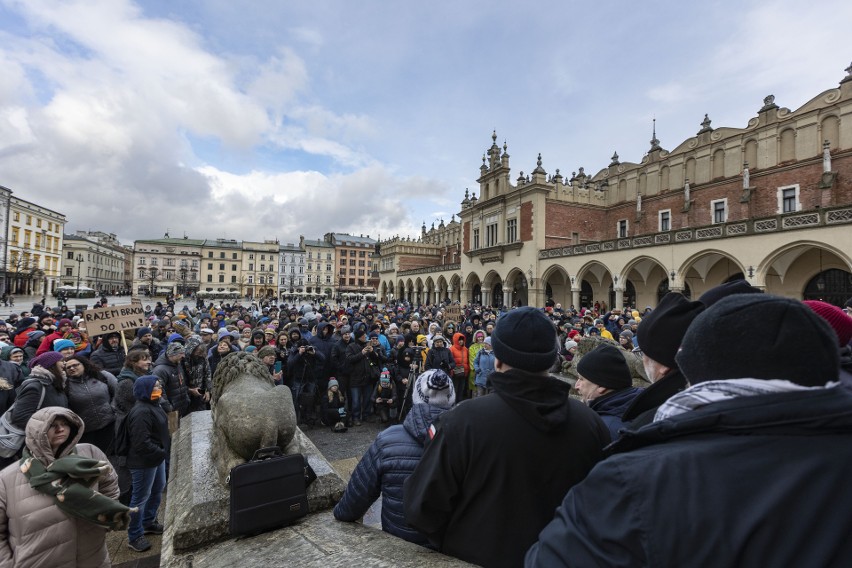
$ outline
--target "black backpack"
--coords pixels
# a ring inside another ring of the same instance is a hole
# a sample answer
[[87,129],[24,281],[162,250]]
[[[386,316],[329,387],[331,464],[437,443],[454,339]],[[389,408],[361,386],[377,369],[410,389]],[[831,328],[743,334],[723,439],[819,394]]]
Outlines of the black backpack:
[[128,418],[126,414],[125,416],[116,417],[115,428],[114,450],[115,456],[125,457],[129,454],[130,446],[130,441],[128,425]]

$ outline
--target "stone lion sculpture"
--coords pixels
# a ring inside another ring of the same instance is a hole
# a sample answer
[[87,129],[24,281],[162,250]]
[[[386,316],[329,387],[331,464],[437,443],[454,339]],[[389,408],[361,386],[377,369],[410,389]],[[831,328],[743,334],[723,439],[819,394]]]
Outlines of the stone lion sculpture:
[[296,418],[290,389],[282,385],[276,386],[268,370],[256,356],[242,352],[228,354],[219,364],[214,375],[211,403],[213,426],[211,457],[217,468],[220,479],[224,483],[232,468],[251,459],[257,449],[278,445],[283,451],[293,439],[296,431]]

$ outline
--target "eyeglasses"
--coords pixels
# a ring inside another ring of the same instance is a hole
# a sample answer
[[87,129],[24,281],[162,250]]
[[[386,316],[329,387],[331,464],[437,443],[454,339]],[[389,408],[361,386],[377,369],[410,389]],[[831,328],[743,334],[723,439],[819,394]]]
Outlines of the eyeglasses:
[[67,363],[65,367],[67,371],[68,370],[71,370],[79,368],[82,368],[82,365],[78,363]]

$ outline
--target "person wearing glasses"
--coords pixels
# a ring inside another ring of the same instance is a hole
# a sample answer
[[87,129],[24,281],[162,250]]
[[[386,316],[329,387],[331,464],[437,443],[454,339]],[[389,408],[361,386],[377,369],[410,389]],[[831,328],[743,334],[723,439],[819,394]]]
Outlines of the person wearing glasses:
[[81,418],[87,427],[80,440],[84,443],[89,443],[99,448],[107,455],[111,455],[114,435],[115,412],[113,402],[117,388],[117,381],[114,376],[101,370],[99,366],[82,356],[74,355],[65,362],[65,369],[67,377],[65,388],[68,399],[69,408]]

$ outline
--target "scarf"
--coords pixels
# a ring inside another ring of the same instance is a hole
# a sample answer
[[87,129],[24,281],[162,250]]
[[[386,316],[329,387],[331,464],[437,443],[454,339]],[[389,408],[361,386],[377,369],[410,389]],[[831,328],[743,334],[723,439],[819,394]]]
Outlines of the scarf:
[[712,403],[742,397],[778,393],[810,390],[836,387],[840,382],[830,382],[823,386],[813,387],[808,387],[784,380],[766,380],[750,378],[707,381],[692,386],[674,395],[659,407],[654,417],[654,423],[689,411],[698,409]]
[[58,459],[46,467],[30,453],[29,449],[24,447],[19,467],[28,480],[32,488],[44,494],[53,496],[59,509],[70,516],[85,520],[109,530],[127,530],[130,520],[130,513],[138,513],[138,508],[130,509],[116,500],[107,497],[91,488],[104,473],[112,466],[107,462],[72,454]]

